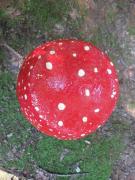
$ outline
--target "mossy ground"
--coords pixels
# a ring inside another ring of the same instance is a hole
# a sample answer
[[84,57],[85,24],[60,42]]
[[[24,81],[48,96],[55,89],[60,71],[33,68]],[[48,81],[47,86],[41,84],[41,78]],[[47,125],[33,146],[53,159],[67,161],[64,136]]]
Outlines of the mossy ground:
[[[35,130],[24,118],[20,112],[15,92],[15,88],[16,84],[15,80],[9,72],[2,68],[0,70],[0,166],[4,167],[8,169],[14,168],[23,171],[27,171],[30,173],[34,173],[34,165],[53,173],[67,174],[70,173],[76,173],[75,165],[79,163],[80,172],[89,172],[86,176],[80,176],[76,179],[95,180],[107,180],[111,173],[113,164],[119,155],[124,146],[123,146],[121,138],[125,127],[119,125],[111,127],[116,132],[109,137],[100,135],[97,132],[83,139],[75,141],[62,141],[49,137],[43,135]],[[79,26],[82,19],[69,20],[69,12],[74,5],[72,0],[67,1],[61,0],[55,1],[53,0],[49,1],[32,0],[28,1],[23,1],[23,3],[11,4],[13,8],[17,8],[21,12],[20,16],[11,17],[7,14],[6,10],[1,8],[0,13],[0,24],[2,28],[0,31],[1,39],[5,40],[20,53],[25,54],[39,44],[48,40],[73,36],[79,38],[82,32],[79,32]],[[109,45],[110,48],[117,48],[116,40],[114,36],[108,33],[107,36],[104,36],[104,30],[100,29],[91,40],[95,45],[100,45],[104,42],[103,46],[105,47]],[[65,28],[70,26],[69,30],[69,34],[66,32],[61,35],[54,34],[54,28],[57,23],[62,24]],[[68,148],[69,152],[61,162],[60,160],[61,155],[64,150]],[[0,52],[0,59],[3,60],[4,58],[3,52]],[[85,143],[86,139],[90,144]],[[116,118],[115,116],[111,118]]]

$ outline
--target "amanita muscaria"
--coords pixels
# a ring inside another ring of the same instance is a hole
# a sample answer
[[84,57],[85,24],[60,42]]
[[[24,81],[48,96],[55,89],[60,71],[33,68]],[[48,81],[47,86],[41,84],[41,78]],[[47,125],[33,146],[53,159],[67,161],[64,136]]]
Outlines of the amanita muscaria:
[[78,139],[90,134],[105,123],[114,109],[119,96],[119,87],[117,74],[113,64],[107,55],[90,43],[78,40],[56,40],[41,45],[28,54],[23,63],[18,76],[17,87],[17,96],[20,104],[21,110],[24,115],[32,125],[36,127],[38,130],[47,135],[56,137],[56,138],[65,140]]

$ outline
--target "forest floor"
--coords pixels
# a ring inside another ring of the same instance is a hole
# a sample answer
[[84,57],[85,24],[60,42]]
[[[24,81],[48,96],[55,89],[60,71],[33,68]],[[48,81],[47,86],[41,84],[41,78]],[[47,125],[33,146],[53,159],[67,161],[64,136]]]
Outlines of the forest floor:
[[[53,0],[24,0],[20,1],[12,0],[1,0],[0,3],[0,168],[27,179],[48,180],[58,179],[83,180],[135,180],[135,2],[126,0],[102,0],[88,0],[85,4],[87,8],[81,6],[72,0],[61,0],[57,1]],[[115,110],[107,123],[93,134],[83,139],[75,141],[62,141],[43,135],[30,125],[21,114],[19,108],[15,92],[16,83],[16,79],[19,68],[18,62],[31,50],[35,47],[44,42],[59,38],[75,38],[90,41],[107,53],[111,58],[117,69],[121,91],[119,102]]]

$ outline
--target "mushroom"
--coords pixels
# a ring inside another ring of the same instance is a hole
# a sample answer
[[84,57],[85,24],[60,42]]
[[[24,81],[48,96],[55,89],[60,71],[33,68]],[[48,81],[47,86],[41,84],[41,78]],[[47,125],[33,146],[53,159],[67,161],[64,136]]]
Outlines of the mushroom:
[[17,83],[17,89],[16,91],[21,111],[29,122],[40,131],[45,134],[63,140],[80,139],[94,132],[106,122],[114,109],[119,95],[119,87],[117,74],[114,65],[110,60],[108,56],[91,43],[73,39],[69,40],[63,40],[58,40],[45,43],[36,48],[31,52],[28,55],[24,60],[19,73]]

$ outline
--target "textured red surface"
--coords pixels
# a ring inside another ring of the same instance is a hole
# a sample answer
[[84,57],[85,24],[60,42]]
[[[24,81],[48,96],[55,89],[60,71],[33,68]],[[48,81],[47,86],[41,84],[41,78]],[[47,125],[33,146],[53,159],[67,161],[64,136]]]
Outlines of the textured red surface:
[[17,87],[17,95],[22,112],[31,124],[37,128],[37,129],[45,134],[64,140],[77,139],[81,138],[93,132],[107,121],[115,106],[118,98],[119,88],[117,75],[113,64],[110,60],[107,55],[90,43],[77,40],[56,40],[41,45],[31,52],[25,59],[18,76]]

